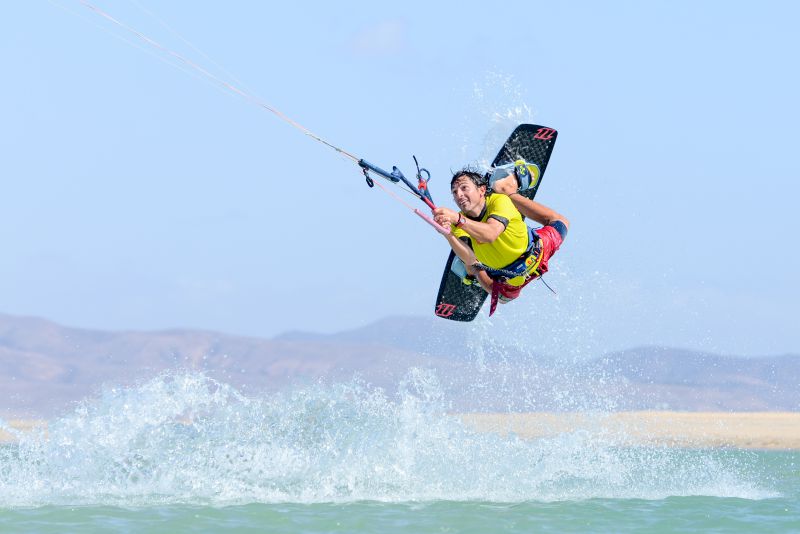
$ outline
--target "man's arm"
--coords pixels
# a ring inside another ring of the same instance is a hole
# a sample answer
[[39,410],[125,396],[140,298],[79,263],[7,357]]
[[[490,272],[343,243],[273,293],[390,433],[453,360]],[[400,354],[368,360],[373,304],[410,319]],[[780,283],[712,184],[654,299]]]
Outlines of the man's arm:
[[491,293],[492,289],[492,279],[483,271],[476,271],[473,265],[478,261],[473,251],[466,243],[456,236],[450,234],[444,236],[454,252],[464,264],[469,275],[476,277],[478,281],[484,290]]
[[[464,216],[464,222],[460,228],[476,241],[480,243],[491,243],[495,241],[505,229],[505,225],[496,219],[491,218],[485,222],[474,221]],[[438,208],[433,212],[435,220],[441,224],[451,224],[455,225],[459,219],[459,213],[447,208]]]
[[567,228],[569,227],[569,222],[567,218],[544,205],[528,198],[518,193],[513,193],[510,197],[515,207],[519,210],[521,214],[543,225],[547,225],[557,221],[562,221]]
[[547,225],[557,221],[562,221],[567,228],[569,227],[569,222],[567,218],[548,207],[541,204],[524,196],[518,192],[518,185],[515,176],[509,176],[494,183],[493,192],[508,195],[514,205],[521,214],[543,225]]
[[452,234],[444,236],[450,245],[453,251],[464,264],[467,268],[468,274],[474,275],[472,265],[478,261],[473,250],[462,240]]

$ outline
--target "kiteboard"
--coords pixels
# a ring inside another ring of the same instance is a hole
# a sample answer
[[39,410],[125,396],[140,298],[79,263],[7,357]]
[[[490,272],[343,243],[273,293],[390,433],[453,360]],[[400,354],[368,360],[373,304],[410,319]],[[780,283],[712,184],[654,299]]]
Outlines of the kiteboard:
[[[538,125],[522,124],[513,131],[498,153],[491,165],[492,169],[505,165],[512,164],[519,159],[523,159],[529,164],[533,163],[538,167],[539,173],[533,173],[530,186],[520,193],[530,199],[535,197],[550,158],[557,136],[555,129]],[[447,260],[440,284],[434,311],[436,316],[450,320],[466,322],[472,321],[476,317],[488,295],[476,280],[471,284],[465,284],[460,276],[453,271],[454,262],[460,262],[451,250]]]

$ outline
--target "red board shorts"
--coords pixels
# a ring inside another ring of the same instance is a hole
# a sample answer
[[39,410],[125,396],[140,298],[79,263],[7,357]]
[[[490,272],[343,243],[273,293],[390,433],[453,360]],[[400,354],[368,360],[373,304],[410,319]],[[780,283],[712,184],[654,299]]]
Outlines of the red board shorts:
[[[540,237],[541,255],[541,260],[538,270],[541,275],[548,271],[548,261],[559,249],[567,233],[567,229],[563,222],[556,221],[548,225],[534,231]],[[511,286],[504,284],[500,285],[499,292],[502,301],[509,301],[517,298],[524,286],[537,278],[531,278],[524,284],[520,286]]]
[[[541,251],[542,257],[538,271],[543,274],[548,271],[548,261],[559,249],[566,235],[566,228],[560,220],[550,225],[545,226],[535,231],[540,238]],[[559,224],[561,228],[555,226]]]

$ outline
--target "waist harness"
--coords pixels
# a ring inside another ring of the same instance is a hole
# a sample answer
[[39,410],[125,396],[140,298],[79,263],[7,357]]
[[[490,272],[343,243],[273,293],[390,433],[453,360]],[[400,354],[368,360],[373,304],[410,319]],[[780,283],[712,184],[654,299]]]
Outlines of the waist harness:
[[529,245],[526,251],[516,260],[502,269],[494,269],[481,264],[476,264],[475,267],[487,273],[493,280],[491,296],[490,317],[495,311],[499,300],[505,302],[512,300],[518,296],[522,288],[534,280],[540,277],[542,273],[539,270],[542,258],[541,239],[535,231],[529,227]]

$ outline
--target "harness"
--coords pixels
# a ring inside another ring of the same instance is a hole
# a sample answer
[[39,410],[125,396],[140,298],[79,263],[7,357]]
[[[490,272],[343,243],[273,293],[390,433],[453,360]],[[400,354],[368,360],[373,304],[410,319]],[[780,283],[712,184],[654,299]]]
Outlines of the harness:
[[498,302],[502,300],[506,302],[515,298],[523,287],[540,277],[542,273],[539,270],[542,258],[541,237],[529,226],[529,244],[527,249],[513,262],[502,269],[494,269],[479,263],[475,264],[474,267],[485,272],[493,279],[491,297],[490,316],[495,312]]

